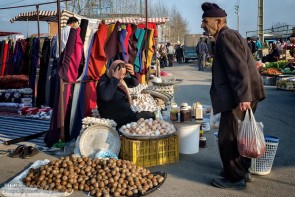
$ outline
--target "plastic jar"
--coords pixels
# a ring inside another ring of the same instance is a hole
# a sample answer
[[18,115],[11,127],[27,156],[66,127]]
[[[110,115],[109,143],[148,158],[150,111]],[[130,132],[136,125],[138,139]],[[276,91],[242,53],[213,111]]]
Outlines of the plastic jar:
[[195,106],[195,119],[198,120],[202,120],[203,118],[203,109],[201,103],[197,102]]
[[192,109],[188,107],[190,106],[182,106],[180,109],[180,121],[182,122],[187,121],[191,121],[191,110],[189,109]]

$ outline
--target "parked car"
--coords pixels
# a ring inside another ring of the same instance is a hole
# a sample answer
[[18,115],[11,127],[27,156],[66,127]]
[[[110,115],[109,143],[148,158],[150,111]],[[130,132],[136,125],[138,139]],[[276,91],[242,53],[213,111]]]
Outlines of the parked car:
[[184,55],[185,63],[188,63],[189,60],[194,60],[198,59],[198,57],[194,47],[189,47],[191,48],[184,48]]

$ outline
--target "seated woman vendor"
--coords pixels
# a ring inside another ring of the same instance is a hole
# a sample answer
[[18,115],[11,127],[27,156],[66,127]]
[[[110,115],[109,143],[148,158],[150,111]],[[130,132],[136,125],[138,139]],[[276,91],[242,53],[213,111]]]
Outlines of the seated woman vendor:
[[[99,112],[102,118],[113,119],[117,124],[117,129],[126,124],[131,122],[135,122],[141,118],[149,119],[147,118],[154,118],[153,114],[149,112],[143,112],[137,113],[132,111],[130,105],[131,101],[131,97],[129,93],[128,88],[136,87],[139,83],[135,74],[133,66],[131,64],[127,64],[123,61],[117,60],[111,64],[109,68],[106,72],[100,79],[97,85],[97,104]],[[130,77],[124,77],[129,73]]]

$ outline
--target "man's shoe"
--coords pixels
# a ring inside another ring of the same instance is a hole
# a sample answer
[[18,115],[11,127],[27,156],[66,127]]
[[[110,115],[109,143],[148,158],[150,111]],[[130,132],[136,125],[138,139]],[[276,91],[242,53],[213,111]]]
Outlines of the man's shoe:
[[[254,181],[254,176],[253,178],[250,172],[247,172],[246,175],[245,180],[246,182],[250,182]],[[224,177],[224,171],[222,170],[219,175],[222,177]]]
[[231,182],[228,180],[224,178],[215,178],[217,179],[213,179],[212,184],[214,186],[218,188],[225,189],[241,190],[246,189],[246,183],[244,179],[241,180],[237,182]]

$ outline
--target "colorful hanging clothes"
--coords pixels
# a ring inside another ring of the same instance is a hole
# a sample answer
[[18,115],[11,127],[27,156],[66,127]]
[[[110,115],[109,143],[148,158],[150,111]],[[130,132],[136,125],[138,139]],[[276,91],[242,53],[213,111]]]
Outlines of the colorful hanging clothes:
[[129,57],[127,55],[127,50],[125,46],[126,32],[127,34],[126,28],[125,30],[126,26],[125,28],[121,28],[121,31],[119,31],[119,39],[118,46],[119,58],[125,62],[128,62]]
[[[88,79],[97,80],[99,80],[101,76],[105,73],[106,67],[106,54],[104,50],[104,46],[106,39],[108,28],[106,24],[100,23],[99,28],[96,33],[94,39],[92,47],[89,61],[88,72]],[[86,116],[87,116],[91,115],[91,110],[96,107],[96,82],[90,82],[85,84],[85,112]]]
[[[157,27],[156,23],[150,22],[148,22],[148,27],[147,28],[149,29],[153,29],[154,31],[154,35],[152,36],[157,37],[158,37]],[[142,29],[146,28],[146,23],[139,23],[137,27],[141,29]]]
[[12,66],[13,58],[13,44],[12,40],[9,40],[8,45],[8,52],[7,59],[8,57],[7,63],[5,75],[12,75],[13,73],[13,64]]
[[138,40],[137,45],[137,49],[138,49],[136,58],[134,63],[135,69],[135,70],[137,73],[141,73],[142,71],[142,45],[145,34],[146,31],[143,29],[137,29],[135,33],[136,37]]
[[37,68],[39,64],[39,39],[37,38],[31,38],[30,58],[29,71],[29,82],[30,86],[33,90],[33,103],[35,103],[36,94],[35,87],[36,80]]
[[[73,83],[71,82],[75,82],[78,76],[78,71],[79,67],[82,57],[83,44],[80,35],[80,28],[74,29],[72,27],[69,36],[69,38],[70,42],[67,42],[66,47],[64,50],[66,50],[63,54],[60,61],[59,72],[59,76],[63,81]],[[65,106],[68,106],[68,103],[71,91],[71,85],[66,85],[65,92]]]
[[147,45],[147,51],[148,49],[147,58],[147,64],[146,62],[147,69],[150,67],[152,58],[154,53],[153,44],[154,43],[153,40],[154,30],[152,29],[150,30],[148,30]]
[[2,61],[3,57],[4,49],[5,42],[4,41],[0,41],[0,76],[2,76],[2,68],[3,66]]
[[[50,52],[50,41],[48,38],[44,40],[44,41],[41,54],[40,64],[39,77],[38,82],[37,93],[36,106],[40,108],[42,106],[40,105],[45,105],[45,101],[46,81],[47,78],[46,77],[48,68]],[[49,91],[49,89],[46,90]]]
[[115,57],[118,53],[118,35],[119,35],[118,31],[120,24],[120,22],[117,22],[115,25],[114,29],[111,34],[109,38],[106,42],[105,49],[105,53],[108,60],[109,60]]
[[106,43],[107,43],[111,35],[115,28],[115,25],[117,24],[109,24],[108,26],[108,30],[107,34]]
[[[79,136],[82,126],[82,120],[85,116],[85,83],[77,83],[74,88],[72,104],[72,107],[70,120],[69,133],[71,138],[75,138]],[[80,76],[78,80],[80,81],[82,80],[86,80],[87,78],[88,69],[90,56],[91,54],[91,50],[93,46],[93,43],[95,35],[93,35],[89,40],[89,48],[87,49],[88,53],[86,57],[86,64],[83,71],[82,75]]]
[[104,50],[104,45],[106,40],[108,28],[108,26],[104,24],[100,23],[99,28],[95,34],[93,43],[90,55],[89,61],[88,74],[88,79],[97,80],[100,78],[105,71],[106,70],[105,65],[107,60],[105,51]]
[[132,34],[132,29],[130,24],[127,24],[126,27],[126,36],[124,42],[125,47],[127,55],[127,59],[128,58],[126,62],[128,62],[129,58],[129,41],[130,37]]
[[81,29],[80,34],[81,39],[84,44],[84,42],[86,37],[87,29],[89,21],[86,19],[81,19],[80,28]]
[[8,42],[5,42],[4,40],[3,45],[4,43],[3,50],[2,67],[1,76],[4,76],[5,74],[7,61],[8,49]]
[[78,74],[78,70],[79,66],[82,56],[83,45],[82,41],[80,37],[80,28],[76,29],[72,28],[69,35],[69,42],[67,42],[66,46],[61,56],[58,68],[58,73],[56,87],[56,93],[54,102],[53,113],[51,121],[50,127],[46,135],[44,140],[47,146],[51,147],[55,143],[57,143],[59,139],[66,141],[71,139],[69,135],[68,130],[64,130],[62,134],[61,129],[61,123],[60,121],[62,116],[66,117],[66,114],[61,114],[60,109],[61,111],[60,104],[60,96],[64,96],[65,99],[64,102],[65,103],[64,108],[64,112],[66,112],[68,108],[68,102],[70,95],[70,84],[65,90],[64,95],[59,95],[60,89],[60,79],[61,79],[67,82],[72,82],[76,81]]
[[133,66],[135,61],[137,54],[138,50],[137,48],[137,44],[138,40],[135,33],[136,33],[137,29],[137,26],[133,24],[131,26],[132,32],[130,36],[128,48],[129,58],[128,63],[132,64]]

